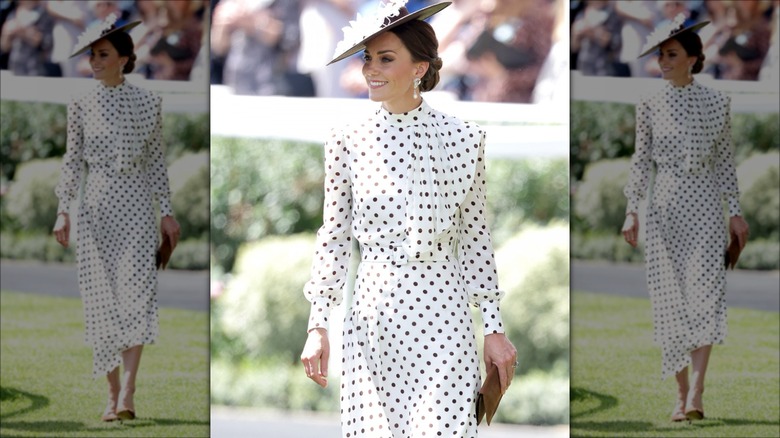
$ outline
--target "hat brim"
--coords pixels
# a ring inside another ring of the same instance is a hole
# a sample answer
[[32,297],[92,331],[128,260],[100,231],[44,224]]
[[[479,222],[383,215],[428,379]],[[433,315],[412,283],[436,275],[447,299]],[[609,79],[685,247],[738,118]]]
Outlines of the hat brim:
[[680,30],[672,34],[668,37],[659,42],[655,45],[641,53],[638,57],[639,58],[643,57],[653,52],[658,49],[661,45],[679,35],[685,32],[693,32],[697,31],[703,27],[710,23],[710,21],[704,21],[699,23],[694,24]]
[[121,26],[116,28],[112,29],[94,40],[75,51],[71,54],[69,58],[72,58],[81,54],[85,52],[95,43],[105,38],[114,33],[122,31],[129,31],[143,22],[139,20]]
[[364,39],[330,61],[327,65],[329,65],[344,59],[365,49],[366,42],[380,34],[393,28],[414,20],[424,20],[434,15],[449,6],[452,2],[443,2],[428,6],[405,16],[387,25],[382,27]]

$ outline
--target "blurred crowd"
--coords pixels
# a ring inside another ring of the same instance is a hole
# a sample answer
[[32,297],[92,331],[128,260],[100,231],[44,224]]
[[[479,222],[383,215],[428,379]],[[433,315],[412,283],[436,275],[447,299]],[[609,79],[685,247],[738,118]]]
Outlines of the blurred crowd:
[[576,0],[571,2],[571,67],[586,75],[609,76],[660,77],[660,72],[655,54],[637,59],[649,34],[658,26],[671,21],[679,14],[684,14],[687,25],[706,20],[712,22],[699,31],[704,47],[705,60],[703,73],[718,79],[737,80],[766,80],[778,84],[778,58],[780,51],[778,44],[780,0]]
[[[359,13],[365,15],[378,5],[378,0],[211,0],[211,83],[228,85],[237,94],[336,97],[363,97],[367,92],[360,54],[326,67],[343,35],[342,28]],[[568,71],[569,53],[566,40],[568,6],[566,0],[454,0],[452,5],[430,19],[440,42],[439,53],[444,65],[437,90],[448,91],[461,100],[531,103],[568,100]],[[406,7],[413,12],[437,1],[409,0]]]
[[142,19],[142,24],[129,31],[134,40],[137,58],[135,72],[149,79],[180,80],[196,79],[199,75],[206,79],[208,66],[208,45],[207,36],[209,3],[204,0],[94,0],[82,1],[60,0],[0,0],[0,67],[21,76],[91,77],[87,54],[69,59],[79,35],[89,26],[102,21],[112,13],[118,18],[116,26]]

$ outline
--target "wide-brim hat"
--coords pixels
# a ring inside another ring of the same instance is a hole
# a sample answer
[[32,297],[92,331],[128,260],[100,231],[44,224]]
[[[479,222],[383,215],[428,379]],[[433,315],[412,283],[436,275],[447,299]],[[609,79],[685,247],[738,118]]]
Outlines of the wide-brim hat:
[[327,65],[340,61],[365,49],[366,42],[381,33],[410,21],[427,19],[450,5],[451,1],[441,2],[410,13],[405,6],[406,1],[396,0],[381,4],[374,14],[363,16],[358,14],[356,20],[350,21],[350,25],[343,28],[344,38],[337,46],[333,58]]
[[643,48],[642,52],[638,57],[640,58],[653,52],[666,42],[685,32],[695,32],[710,23],[710,21],[704,21],[687,26],[684,26],[685,16],[681,13],[672,21],[661,25],[652,32],[648,37],[647,42]]
[[69,56],[72,58],[86,52],[96,42],[108,36],[117,32],[125,32],[130,30],[140,24],[140,20],[128,23],[118,27],[114,26],[117,18],[114,14],[110,14],[104,21],[89,26],[78,38],[74,52]]

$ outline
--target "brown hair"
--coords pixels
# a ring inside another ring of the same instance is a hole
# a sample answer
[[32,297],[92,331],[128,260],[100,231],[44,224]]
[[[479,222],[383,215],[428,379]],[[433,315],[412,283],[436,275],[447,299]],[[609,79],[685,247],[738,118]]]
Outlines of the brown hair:
[[132,72],[135,66],[136,56],[134,52],[134,44],[129,34],[123,31],[118,31],[107,35],[104,39],[110,42],[117,51],[120,57],[124,56],[128,57],[128,61],[124,66],[122,73],[127,74]]
[[689,57],[696,57],[697,59],[690,72],[694,74],[701,72],[703,67],[703,63],[705,56],[703,53],[703,45],[699,35],[691,31],[687,31],[678,34],[673,37],[673,39],[679,42]]
[[413,20],[388,30],[397,36],[409,51],[414,62],[429,62],[429,67],[424,75],[421,79],[420,91],[429,91],[433,89],[439,81],[439,71],[442,67],[442,61],[438,54],[438,41],[432,27],[427,23],[421,20]]

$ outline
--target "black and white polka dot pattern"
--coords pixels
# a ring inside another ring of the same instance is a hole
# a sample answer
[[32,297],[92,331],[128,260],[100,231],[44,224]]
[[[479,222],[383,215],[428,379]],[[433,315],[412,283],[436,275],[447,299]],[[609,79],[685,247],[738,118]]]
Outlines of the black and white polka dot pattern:
[[637,108],[636,129],[636,150],[632,158],[630,178],[625,190],[628,201],[627,212],[637,211],[639,202],[644,198],[652,168],[657,168],[647,215],[645,251],[648,287],[653,309],[655,341],[662,347],[662,378],[673,376],[690,363],[690,351],[705,345],[723,343],[727,333],[724,255],[727,242],[727,230],[721,202],[727,199],[731,216],[740,215],[737,184],[730,128],[730,101],[726,95],[695,82],[679,88],[668,84],[660,91],[641,101]]
[[[162,143],[161,120],[161,98],[153,93],[125,82],[115,87],[100,85],[68,105],[67,149],[56,193],[60,203],[57,211],[66,211],[77,194],[83,173],[86,168],[85,190],[79,206],[77,248],[79,286],[83,301],[87,343],[93,347],[93,377],[103,376],[121,363],[121,351],[136,345],[154,343],[158,332],[155,253],[158,245],[158,234],[153,205],[154,198],[159,199],[162,215],[171,215],[169,186]],[[130,144],[142,144],[139,157],[128,149]],[[133,120],[132,130],[122,125],[123,120]],[[123,138],[131,135],[136,137],[129,142]],[[121,156],[130,157],[122,161]]]
[[329,310],[340,302],[350,257],[352,235],[358,240],[361,254],[353,301],[345,319],[341,396],[342,432],[345,437],[392,437],[427,436],[476,437],[474,405],[480,378],[474,330],[469,305],[480,306],[486,334],[503,332],[498,304],[504,293],[498,289],[493,247],[485,220],[484,134],[479,127],[433,110],[425,103],[409,113],[393,114],[381,109],[366,121],[335,131],[325,147],[325,190],[324,223],[319,232],[311,279],[304,292],[313,305],[308,328],[328,327]]

